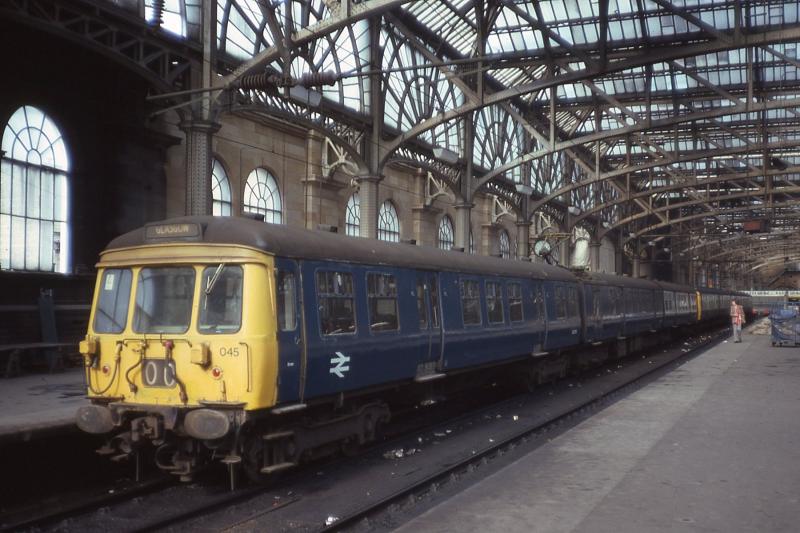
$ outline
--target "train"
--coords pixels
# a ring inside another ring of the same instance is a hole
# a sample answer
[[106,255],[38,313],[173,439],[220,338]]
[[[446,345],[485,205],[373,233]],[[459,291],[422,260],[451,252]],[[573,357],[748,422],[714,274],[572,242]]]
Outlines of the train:
[[100,256],[87,336],[79,345],[85,364],[88,403],[77,412],[77,426],[85,432],[106,436],[99,453],[128,458],[149,446],[157,466],[188,481],[202,468],[218,460],[232,468],[242,465],[250,477],[270,476],[319,455],[351,450],[375,439],[397,408],[428,402],[501,376],[521,380],[531,388],[576,368],[619,357],[691,330],[727,322],[730,301],[735,298],[751,314],[751,300],[744,293],[572,270],[529,261],[511,260],[265,223],[251,218],[192,216],[152,223],[113,239]]

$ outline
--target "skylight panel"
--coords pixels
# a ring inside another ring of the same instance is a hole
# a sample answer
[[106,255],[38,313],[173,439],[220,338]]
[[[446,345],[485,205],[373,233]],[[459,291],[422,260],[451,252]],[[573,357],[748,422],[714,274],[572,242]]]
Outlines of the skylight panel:
[[497,21],[487,39],[487,53],[501,53],[528,50],[540,50],[543,45],[542,37],[538,31],[533,30],[529,24],[512,11],[508,9],[502,9]]
[[635,0],[609,0],[609,12],[613,14],[621,15],[637,13],[638,11],[638,7]]
[[407,4],[407,11],[414,16],[434,34],[439,36],[465,55],[469,54],[472,50],[476,34],[474,24],[474,12],[470,9],[466,10],[466,19],[457,12],[468,2],[464,0],[449,2],[445,3],[439,0],[419,0]]

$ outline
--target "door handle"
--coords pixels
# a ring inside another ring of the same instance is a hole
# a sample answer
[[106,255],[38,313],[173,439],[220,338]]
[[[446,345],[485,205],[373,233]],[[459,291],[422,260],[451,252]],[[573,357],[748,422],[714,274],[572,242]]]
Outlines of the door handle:
[[298,336],[297,335],[294,339],[294,343],[297,345],[299,345],[301,341],[300,337]]

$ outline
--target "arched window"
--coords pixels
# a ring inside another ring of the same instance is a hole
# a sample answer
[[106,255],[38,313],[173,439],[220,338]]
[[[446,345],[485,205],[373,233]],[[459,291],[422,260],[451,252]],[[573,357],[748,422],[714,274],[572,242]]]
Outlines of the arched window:
[[454,244],[454,233],[453,224],[449,216],[445,215],[440,221],[438,229],[438,247],[444,250],[450,250]]
[[507,230],[501,229],[499,233],[499,249],[502,259],[510,259],[511,255],[510,239]]
[[360,202],[358,193],[353,193],[350,197],[346,205],[345,222],[345,227],[346,235],[351,236],[360,236]]
[[400,236],[399,221],[396,209],[392,203],[387,200],[382,205],[379,211],[378,228],[378,239],[384,241],[399,242]]
[[3,157],[0,161],[0,268],[19,270],[69,272],[69,266],[68,177],[69,163],[67,150],[59,130],[53,121],[39,109],[31,106],[25,106],[18,109],[11,117],[5,127],[2,138]]
[[212,164],[212,214],[215,216],[231,216],[231,195],[229,179],[222,164],[215,158]]
[[476,253],[475,246],[474,238],[472,230],[470,228],[469,239],[469,253],[474,254]]
[[256,168],[249,175],[245,185],[245,189],[243,211],[248,212],[262,214],[264,215],[265,222],[278,224],[282,224],[282,205],[279,188],[276,180],[273,175],[263,168]]

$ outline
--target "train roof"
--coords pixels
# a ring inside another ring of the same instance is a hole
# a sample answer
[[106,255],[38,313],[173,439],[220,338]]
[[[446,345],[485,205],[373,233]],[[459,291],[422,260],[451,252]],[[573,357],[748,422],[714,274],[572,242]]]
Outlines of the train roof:
[[690,286],[663,281],[657,280],[659,281],[654,281],[664,290],[670,291],[687,292],[695,292],[696,289]]
[[577,282],[575,275],[565,268],[517,260],[509,260],[454,251],[445,251],[438,248],[352,237],[335,233],[267,223],[242,217],[186,216],[150,224],[119,236],[109,243],[103,253],[119,249],[165,243],[197,242],[248,246],[277,256],[299,259],[320,260],[482,274],[489,274]]
[[649,280],[638,278],[634,278],[598,272],[592,272],[584,271],[576,275],[585,282],[600,285],[635,288],[640,288],[653,290],[660,287],[654,282]]

